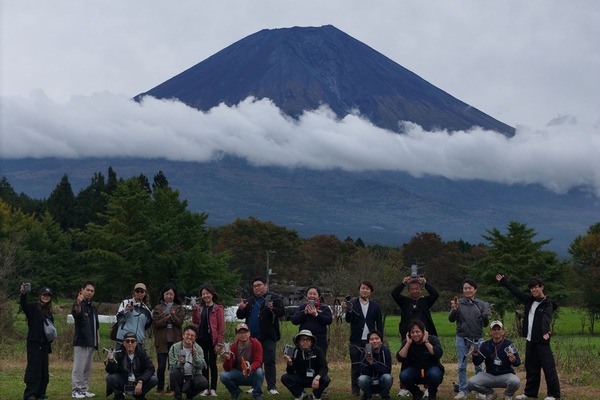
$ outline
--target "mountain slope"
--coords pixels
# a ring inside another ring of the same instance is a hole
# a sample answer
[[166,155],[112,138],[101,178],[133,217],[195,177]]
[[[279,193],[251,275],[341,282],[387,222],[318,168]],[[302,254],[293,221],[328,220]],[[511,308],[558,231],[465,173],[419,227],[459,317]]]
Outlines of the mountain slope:
[[326,103],[340,118],[357,111],[377,126],[399,132],[403,130],[402,121],[410,121],[418,124],[427,130],[444,129],[451,131],[468,130],[476,126],[503,133],[508,136],[514,135],[514,129],[450,95],[373,49],[332,26],[285,28],[259,31],[229,46],[203,61],[152,89],[135,97],[139,101],[145,94],[161,99],[175,98],[192,107],[206,111],[220,104],[235,105],[249,96],[269,98],[287,115],[297,117],[305,110],[313,110]]

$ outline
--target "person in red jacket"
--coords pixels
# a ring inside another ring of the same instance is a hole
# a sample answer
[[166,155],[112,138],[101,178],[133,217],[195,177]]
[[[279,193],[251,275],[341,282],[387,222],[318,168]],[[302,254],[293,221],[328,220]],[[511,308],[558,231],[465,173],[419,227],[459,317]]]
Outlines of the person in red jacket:
[[215,288],[210,284],[205,284],[200,289],[201,303],[192,310],[192,322],[198,326],[198,336],[196,341],[202,347],[208,368],[203,369],[202,373],[206,379],[210,382],[209,387],[200,395],[205,396],[217,396],[216,389],[218,377],[217,360],[216,354],[223,341],[224,327],[225,327],[224,308],[219,302]]
[[220,376],[220,380],[228,390],[233,400],[238,399],[242,391],[239,386],[245,385],[249,385],[253,387],[252,395],[255,400],[263,400],[262,393],[262,386],[264,379],[264,373],[261,367],[263,362],[263,351],[261,343],[256,339],[251,337],[249,328],[245,323],[241,323],[236,326],[236,338],[234,343],[223,353],[223,371]]

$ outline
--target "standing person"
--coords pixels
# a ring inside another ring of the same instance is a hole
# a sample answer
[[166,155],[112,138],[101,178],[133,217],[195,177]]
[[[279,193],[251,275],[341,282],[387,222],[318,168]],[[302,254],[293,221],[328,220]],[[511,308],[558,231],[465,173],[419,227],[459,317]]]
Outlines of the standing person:
[[501,321],[492,321],[490,325],[490,333],[491,339],[484,341],[478,349],[472,353],[474,364],[480,364],[485,361],[485,370],[475,375],[468,380],[468,389],[483,394],[487,400],[494,400],[498,398],[494,392],[493,388],[506,388],[504,395],[504,400],[512,400],[515,393],[518,389],[520,385],[520,379],[515,373],[513,366],[519,366],[521,362],[519,355],[511,341],[505,338],[505,331]]
[[[437,336],[437,332],[432,318],[430,309],[439,297],[439,293],[433,286],[428,283],[424,277],[406,276],[401,283],[396,286],[392,292],[392,297],[401,310],[401,318],[399,324],[399,331],[401,339],[405,338],[408,332],[408,326],[411,321],[416,320],[422,321],[425,325],[425,328],[430,335]],[[404,388],[400,380],[400,389],[399,396],[409,396],[409,391]],[[408,286],[408,297],[401,294],[405,286]],[[423,296],[422,291],[423,285],[428,292],[428,296]],[[424,397],[429,395],[427,390]]]
[[143,347],[145,338],[145,331],[151,327],[152,323],[152,313],[148,305],[150,301],[148,292],[144,283],[138,283],[134,286],[133,297],[122,301],[119,307],[117,315],[117,321],[119,324],[119,328],[117,332],[117,342],[122,344],[124,334],[128,332],[136,333],[137,345]]
[[393,383],[393,378],[391,374],[392,366],[392,358],[389,349],[383,345],[382,336],[378,331],[370,331],[367,337],[368,344],[361,354],[360,373],[358,380],[358,385],[363,391],[362,400],[370,400],[374,392],[380,394],[382,400],[390,400],[389,392]]
[[359,283],[359,297],[346,303],[345,321],[350,323],[350,339],[349,350],[351,362],[351,383],[352,393],[355,397],[360,395],[360,389],[358,383],[358,377],[360,376],[361,352],[367,342],[367,337],[370,331],[378,331],[382,337],[384,329],[381,310],[376,302],[370,300],[370,296],[374,291],[373,285],[370,281],[364,280]]
[[145,394],[157,385],[157,379],[154,375],[155,369],[151,359],[143,348],[137,344],[137,335],[133,332],[126,332],[123,336],[123,345],[120,352],[116,353],[110,352],[106,361],[105,371],[107,372],[106,380],[107,390],[107,398],[111,393],[115,393],[114,400],[124,400],[126,392],[130,391],[135,400],[145,400]]
[[[464,297],[459,300],[456,296],[451,302],[451,307],[448,318],[450,322],[456,322],[457,326],[456,331],[456,345],[458,364],[458,377],[459,391],[454,399],[461,399],[466,398],[468,394],[467,379],[467,356],[471,347],[476,347],[482,342],[483,332],[483,328],[487,326],[489,322],[489,303],[476,298],[477,287],[477,283],[470,279],[463,280],[463,293]],[[482,371],[481,365],[475,365],[475,374]],[[482,395],[477,398],[483,398]]]
[[200,396],[217,396],[216,390],[218,377],[217,360],[216,355],[220,346],[223,342],[223,336],[225,327],[224,308],[218,301],[218,296],[214,287],[210,284],[205,284],[200,289],[201,304],[193,309],[192,314],[192,322],[198,326],[198,333],[197,342],[202,348],[206,361],[206,366],[202,372],[205,378],[210,381],[210,386]]
[[174,344],[169,351],[170,379],[171,388],[174,390],[174,400],[181,400],[185,392],[187,400],[192,398],[203,391],[208,387],[208,380],[203,376],[201,371],[206,368],[206,364],[203,352],[201,346],[196,343],[197,335],[195,326],[189,325],[184,328],[182,341]]
[[273,395],[279,394],[276,385],[277,380],[276,371],[276,347],[281,335],[280,330],[279,319],[285,315],[285,311],[281,297],[274,293],[269,292],[268,284],[265,277],[260,276],[254,278],[252,283],[253,293],[253,297],[241,301],[238,305],[238,309],[236,315],[238,319],[245,319],[253,338],[258,339],[262,345],[264,366],[268,392]]
[[97,311],[91,300],[95,293],[95,286],[93,282],[89,281],[83,283],[78,293],[77,298],[72,306],[71,313],[74,319],[75,327],[73,339],[74,355],[72,374],[72,398],[88,398],[95,397],[95,394],[89,391],[89,382],[92,372],[94,352],[98,350],[99,340],[99,324]]
[[315,345],[316,337],[312,334],[310,330],[301,330],[294,338],[295,347],[292,356],[285,354],[284,358],[287,364],[286,370],[286,374],[282,375],[281,380],[282,384],[289,390],[296,400],[301,400],[308,395],[304,392],[304,388],[312,388],[312,400],[320,400],[324,391],[328,386],[330,382],[328,375],[328,367],[325,355],[321,348]]
[[444,374],[444,368],[440,361],[443,354],[441,343],[437,336],[431,335],[427,331],[423,322],[417,320],[411,322],[408,326],[409,331],[403,340],[401,347],[396,356],[398,361],[401,362],[403,367],[401,371],[400,378],[413,397],[413,400],[419,400],[423,398],[424,394],[417,385],[420,383],[428,385],[428,396],[429,400],[435,400],[437,397],[438,387],[442,383]]
[[543,369],[547,387],[547,396],[544,400],[553,400],[560,399],[560,384],[552,351],[550,346],[551,330],[551,323],[554,311],[559,307],[544,295],[544,282],[538,278],[531,278],[528,284],[530,294],[521,292],[518,288],[508,281],[504,275],[496,274],[496,280],[506,288],[525,305],[525,309],[521,335],[526,338],[525,364],[526,374],[526,382],[524,394],[516,396],[516,399],[523,399],[536,398],[539,390],[541,377],[541,369]]
[[241,323],[236,326],[235,332],[236,334],[234,343],[230,347],[223,355],[223,367],[224,371],[220,374],[220,379],[229,392],[232,400],[237,400],[242,392],[239,386],[248,385],[252,386],[252,395],[255,400],[263,400],[262,393],[262,386],[264,378],[264,373],[262,369],[263,357],[263,351],[261,343],[256,339],[251,337],[249,328],[247,324]]
[[326,357],[328,346],[328,341],[327,332],[328,326],[332,323],[333,319],[331,308],[327,305],[321,302],[321,290],[316,286],[310,286],[306,293],[307,303],[299,306],[291,317],[292,324],[299,326],[299,331],[308,330],[315,336],[316,345],[322,349]]
[[46,391],[49,381],[49,354],[52,352],[51,347],[51,341],[46,337],[44,326],[47,320],[54,322],[52,311],[52,292],[50,288],[44,287],[40,290],[38,299],[34,302],[27,302],[27,294],[30,290],[30,284],[22,284],[20,288],[20,306],[27,320],[28,327],[27,342],[27,364],[24,379],[26,386],[24,392],[23,399],[28,400],[47,399]]
[[[158,380],[157,389],[158,394],[165,393],[165,372],[168,361],[168,354],[169,350],[173,344],[182,340],[182,327],[185,317],[185,312],[182,301],[178,294],[174,284],[167,284],[161,291],[159,298],[159,302],[152,311],[154,341],[157,357],[157,371],[156,375]],[[166,394],[171,395],[170,385],[168,385]]]

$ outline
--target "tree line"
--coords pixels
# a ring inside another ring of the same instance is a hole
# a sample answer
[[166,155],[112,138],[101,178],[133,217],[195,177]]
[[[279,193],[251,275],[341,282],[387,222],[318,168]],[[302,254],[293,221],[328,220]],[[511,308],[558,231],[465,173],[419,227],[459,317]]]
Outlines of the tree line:
[[591,330],[600,312],[600,301],[596,295],[600,290],[600,223],[592,224],[587,233],[574,239],[569,249],[570,259],[561,261],[556,253],[543,249],[550,239],[536,240],[537,232],[523,223],[510,220],[504,232],[493,226],[482,234],[482,243],[472,244],[462,240],[445,241],[434,232],[418,232],[409,241],[395,246],[367,245],[359,238],[342,239],[326,234],[303,238],[294,230],[252,217],[241,219],[220,227],[208,227],[206,213],[189,211],[186,199],[181,199],[178,190],[170,187],[167,177],[160,170],[151,180],[142,174],[128,179],[118,177],[111,167],[106,176],[100,172],[94,173],[89,185],[75,194],[65,174],[47,199],[33,199],[22,193],[16,193],[5,176],[0,181],[0,294],[3,298],[16,297],[16,289],[22,281],[31,281],[34,287],[48,285],[60,296],[72,299],[81,281],[94,280],[97,286],[96,301],[115,302],[130,294],[134,282],[144,281],[155,298],[165,283],[174,282],[185,296],[196,296],[201,283],[212,283],[226,303],[234,303],[236,297],[248,294],[248,282],[254,276],[267,274],[267,261],[274,274],[269,277],[272,282],[298,287],[315,284],[325,287],[336,297],[355,296],[360,279],[369,279],[376,285],[373,297],[388,315],[396,310],[390,292],[408,274],[413,263],[442,296],[435,307],[446,310],[449,299],[461,293],[462,282],[467,276],[480,283],[479,295],[494,304],[494,311],[500,315],[515,308],[514,300],[507,297],[495,282],[495,273],[503,273],[523,289],[531,276],[540,276],[546,283],[547,291],[562,304],[581,306],[588,311]]

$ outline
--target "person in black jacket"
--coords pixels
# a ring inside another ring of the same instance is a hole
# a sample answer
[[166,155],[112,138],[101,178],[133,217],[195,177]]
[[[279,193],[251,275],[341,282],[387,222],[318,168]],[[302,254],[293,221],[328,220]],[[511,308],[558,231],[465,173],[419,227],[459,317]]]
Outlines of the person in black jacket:
[[435,400],[437,397],[438,386],[442,383],[445,370],[440,361],[443,354],[443,350],[439,338],[433,335],[429,335],[422,321],[417,320],[410,323],[408,327],[409,331],[403,340],[401,348],[396,355],[397,360],[402,363],[402,368],[400,378],[413,397],[413,400],[418,400],[422,399],[424,394],[417,385],[421,383],[428,385],[428,396],[429,400]]
[[551,323],[554,311],[559,307],[544,295],[544,282],[538,278],[531,278],[528,284],[530,294],[522,292],[501,274],[496,274],[496,280],[506,288],[525,305],[525,309],[521,335],[526,338],[525,364],[526,374],[526,382],[524,394],[516,396],[517,399],[537,398],[541,379],[541,372],[543,368],[547,386],[547,396],[544,400],[555,400],[560,398],[560,386],[554,358],[550,347]]
[[315,286],[310,286],[306,293],[307,303],[299,306],[291,317],[292,324],[299,325],[299,331],[304,330],[309,330],[316,337],[316,345],[323,350],[324,354],[327,355],[328,343],[327,330],[333,319],[332,311],[329,306],[321,302],[321,292],[319,288]]
[[392,366],[392,358],[389,349],[383,345],[382,336],[378,331],[371,331],[368,335],[367,344],[361,354],[361,358],[359,366],[359,374],[358,382],[359,388],[363,390],[362,400],[370,400],[373,393],[379,393],[382,400],[390,400],[389,392],[393,383],[393,378],[391,374]]
[[138,345],[135,332],[126,332],[123,338],[123,344],[118,353],[109,352],[105,368],[106,372],[107,398],[111,393],[115,393],[114,400],[124,400],[126,392],[130,393],[136,400],[145,400],[145,394],[158,384],[158,380],[154,375],[155,368],[150,358],[143,348]]
[[40,290],[38,300],[34,302],[27,303],[27,292],[25,289],[25,283],[20,286],[20,306],[26,317],[28,326],[27,345],[27,363],[24,380],[26,386],[24,391],[23,400],[47,399],[46,391],[49,381],[49,355],[52,351],[50,342],[45,335],[44,325],[47,319],[54,323],[52,312],[52,292],[50,288],[45,287]]
[[89,381],[92,374],[92,370],[94,353],[98,348],[99,338],[98,332],[99,328],[98,314],[96,309],[91,300],[95,293],[95,286],[93,282],[87,281],[81,286],[76,299],[72,306],[71,314],[73,315],[75,326],[73,339],[74,357],[72,372],[72,398],[86,398],[95,397],[95,394],[89,391]]
[[491,339],[483,342],[472,354],[473,361],[476,365],[485,362],[485,370],[471,377],[468,381],[468,389],[484,395],[488,398],[496,398],[493,388],[506,388],[504,395],[505,400],[512,399],[520,384],[520,379],[515,373],[513,366],[519,366],[521,362],[519,355],[511,340],[505,339],[505,331],[501,321],[496,320],[491,322],[490,327],[490,333]]
[[383,335],[384,329],[381,311],[379,305],[375,302],[369,299],[374,290],[373,284],[369,281],[364,280],[359,283],[359,298],[346,302],[345,321],[350,323],[350,341],[349,350],[351,362],[351,380],[352,394],[356,396],[360,396],[360,391],[358,383],[358,377],[360,376],[361,352],[368,340],[367,336],[369,332],[376,331]]
[[279,295],[269,292],[268,284],[265,277],[259,276],[254,278],[252,283],[253,297],[241,301],[238,305],[238,309],[236,315],[238,319],[245,319],[246,324],[249,326],[252,337],[258,339],[262,346],[265,376],[267,383],[267,389],[270,394],[279,394],[276,387],[277,378],[276,373],[276,347],[281,335],[280,330],[279,319],[285,315],[285,309],[281,298]]
[[320,400],[322,393],[328,386],[330,382],[328,375],[328,365],[324,353],[321,348],[315,345],[316,338],[310,330],[301,330],[294,338],[295,349],[292,356],[286,354],[284,357],[287,363],[286,373],[281,378],[282,384],[287,387],[295,399],[301,399],[306,396],[304,388],[312,388],[313,400]]

